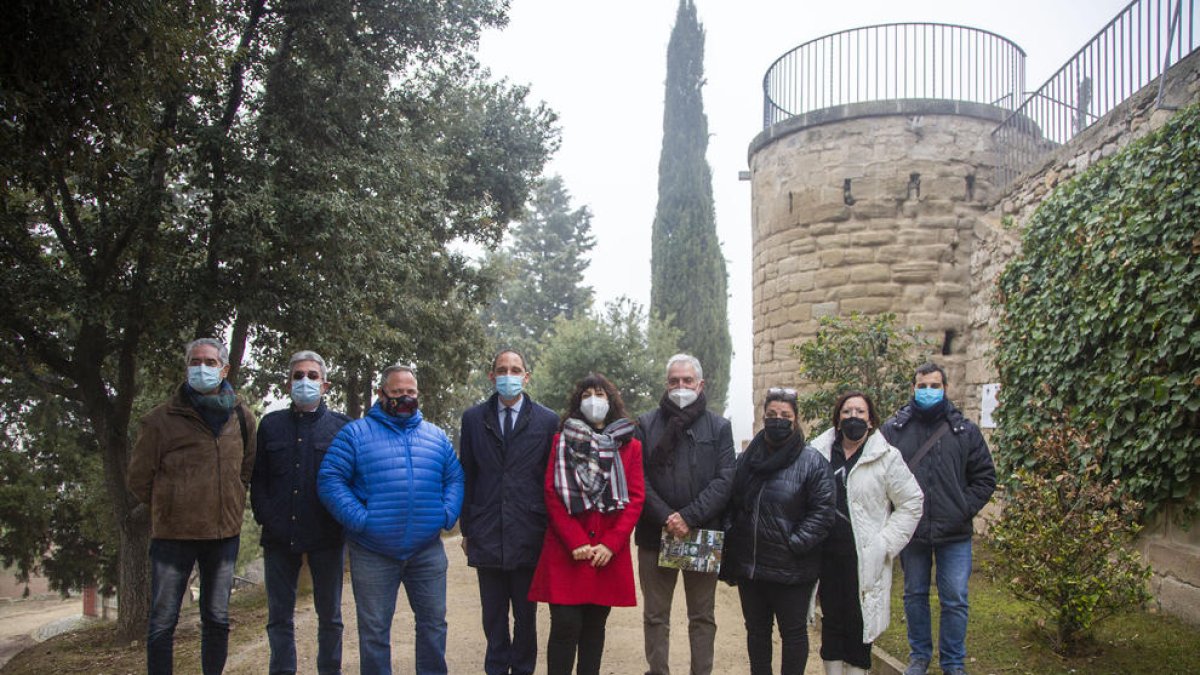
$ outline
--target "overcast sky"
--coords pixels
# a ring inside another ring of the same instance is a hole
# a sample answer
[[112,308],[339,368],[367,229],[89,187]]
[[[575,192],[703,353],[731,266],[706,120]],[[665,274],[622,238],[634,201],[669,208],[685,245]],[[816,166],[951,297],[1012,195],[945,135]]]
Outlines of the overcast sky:
[[[563,144],[546,171],[562,175],[575,206],[588,205],[597,242],[586,282],[594,287],[599,303],[625,295],[647,307],[650,294],[650,235],[657,199],[657,164],[661,146],[666,50],[678,0],[610,0],[601,3],[576,0],[512,0],[509,27],[484,34],[479,57],[496,77],[531,86],[532,98],[546,102],[559,116]],[[695,0],[706,34],[704,103],[711,135],[708,157],[712,169],[718,232],[728,264],[730,329],[734,348],[728,416],[733,420],[736,442],[752,436],[751,363],[752,352],[749,183],[738,181],[738,172],[747,169],[747,147],[762,127],[762,79],[770,63],[799,44],[845,29],[895,22],[932,22],[964,25],[997,33],[1017,43],[1026,53],[1026,90],[1035,90],[1127,4],[1125,0],[881,1],[814,2],[753,0]]]

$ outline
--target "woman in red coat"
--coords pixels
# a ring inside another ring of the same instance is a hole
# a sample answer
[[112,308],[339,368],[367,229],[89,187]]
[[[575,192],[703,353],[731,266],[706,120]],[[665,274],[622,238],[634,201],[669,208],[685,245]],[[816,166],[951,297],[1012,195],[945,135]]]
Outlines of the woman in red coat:
[[636,601],[629,541],[644,501],[641,447],[616,388],[602,375],[591,374],[576,384],[554,443],[546,473],[544,495],[549,523],[529,593],[529,600],[550,603],[551,628],[546,651],[548,675],[569,675],[578,658],[578,675],[599,674],[608,614],[613,606],[636,606]]

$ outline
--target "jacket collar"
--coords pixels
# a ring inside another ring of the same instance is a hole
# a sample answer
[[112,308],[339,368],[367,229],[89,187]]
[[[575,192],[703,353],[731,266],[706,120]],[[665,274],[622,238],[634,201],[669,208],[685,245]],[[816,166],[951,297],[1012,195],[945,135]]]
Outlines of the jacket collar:
[[293,403],[289,405],[289,409],[294,418],[302,419],[307,418],[315,419],[320,417],[328,410],[323,396],[317,407],[311,411],[302,411]]
[[[874,429],[868,436],[862,450],[862,455],[858,461],[862,464],[868,463],[884,455],[890,447],[878,429]],[[831,458],[832,446],[836,438],[836,430],[831,427],[810,442],[811,446],[821,454],[828,462]]]
[[392,416],[383,411],[381,404],[377,401],[370,409],[367,414],[367,417],[397,432],[405,432],[416,428],[422,422],[423,418],[420,408],[410,418],[403,420]]
[[[945,402],[944,417],[949,424],[953,433],[958,434],[965,428],[967,419],[947,398]],[[910,402],[901,407],[893,417],[892,422],[896,428],[901,429],[914,419],[919,419],[914,403],[910,399]]]

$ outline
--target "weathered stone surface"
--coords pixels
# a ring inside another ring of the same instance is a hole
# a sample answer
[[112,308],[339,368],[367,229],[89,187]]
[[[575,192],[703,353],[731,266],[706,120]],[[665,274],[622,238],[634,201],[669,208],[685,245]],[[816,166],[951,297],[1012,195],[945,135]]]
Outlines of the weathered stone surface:
[[840,301],[841,308],[843,313],[857,312],[870,315],[885,313],[893,310],[893,302],[891,298],[864,297],[858,298],[851,298]]
[[850,274],[849,281],[853,283],[880,282],[886,282],[891,280],[891,269],[886,265],[873,263],[873,264],[854,265],[848,268]]
[[821,269],[815,273],[815,284],[819,287],[828,288],[846,283],[850,278],[848,269],[843,268],[836,268],[832,269]]
[[852,234],[850,238],[852,246],[865,246],[869,247],[880,246],[894,243],[896,238],[895,233],[891,231],[865,231]]
[[1172,576],[1182,582],[1197,587],[1200,591],[1200,552],[1191,547],[1181,545],[1171,540],[1164,539],[1148,541],[1147,558],[1157,573]]
[[936,262],[922,261],[911,261],[892,265],[892,280],[901,283],[912,283],[931,282],[937,279],[940,265]]
[[1179,581],[1171,577],[1161,576],[1156,576],[1152,584],[1156,599],[1163,610],[1193,624],[1200,624],[1200,588]]
[[826,302],[824,303],[813,304],[811,312],[812,318],[817,319],[825,316],[829,316],[838,314],[839,302]]

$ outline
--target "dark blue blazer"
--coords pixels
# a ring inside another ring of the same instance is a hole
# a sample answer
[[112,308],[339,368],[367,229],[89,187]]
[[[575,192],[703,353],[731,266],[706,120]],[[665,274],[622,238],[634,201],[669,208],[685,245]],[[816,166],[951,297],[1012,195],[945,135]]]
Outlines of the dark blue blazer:
[[343,540],[342,529],[319,500],[317,492],[317,472],[332,440],[351,419],[345,415],[328,409],[323,400],[317,409],[311,413],[299,412],[294,406],[267,414],[261,421],[258,428],[256,457],[251,482],[251,504],[255,520],[262,526],[261,543],[265,546],[285,547],[296,553],[312,551],[341,545]]
[[498,421],[499,395],[494,393],[489,399],[467,410],[462,417],[459,452],[466,478],[466,490],[460,528],[467,541],[468,565],[510,570],[535,567],[539,557],[547,520],[543,495],[545,474],[553,436],[557,431],[559,419],[555,413],[523,394],[524,400],[509,440],[506,444]]

